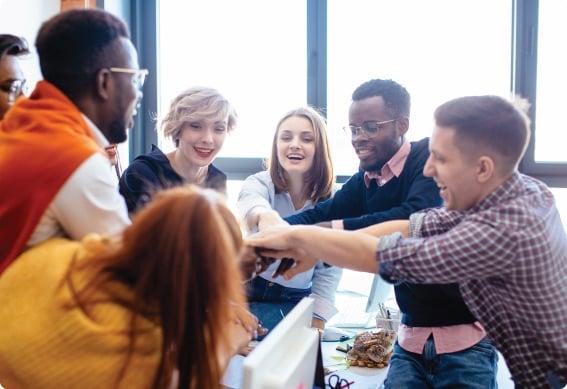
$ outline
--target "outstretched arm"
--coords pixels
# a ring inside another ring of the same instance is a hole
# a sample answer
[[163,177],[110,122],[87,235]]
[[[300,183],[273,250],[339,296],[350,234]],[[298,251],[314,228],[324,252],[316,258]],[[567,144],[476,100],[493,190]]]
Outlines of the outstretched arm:
[[245,221],[248,231],[260,231],[275,225],[282,224],[286,224],[281,217],[272,207],[270,202],[273,195],[273,186],[270,181],[266,181],[260,173],[247,178],[244,182],[237,201],[237,207]]
[[292,257],[295,261],[294,266],[285,273],[284,277],[288,279],[315,266],[318,258],[324,258],[327,263],[340,267],[373,273],[378,272],[378,266],[375,255],[378,243],[378,239],[367,234],[351,231],[335,230],[312,226],[283,226],[270,229],[252,236],[246,241],[249,245],[260,248],[263,255],[277,258]]
[[375,237],[379,237],[391,234],[396,232],[400,232],[405,238],[409,236],[409,220],[394,220],[377,224],[364,228],[357,230],[358,231]]

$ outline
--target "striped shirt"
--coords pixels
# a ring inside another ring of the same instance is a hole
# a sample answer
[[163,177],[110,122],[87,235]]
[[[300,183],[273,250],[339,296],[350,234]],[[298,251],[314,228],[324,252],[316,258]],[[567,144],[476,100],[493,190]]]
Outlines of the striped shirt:
[[517,387],[546,388],[548,374],[555,374],[567,382],[567,238],[552,194],[543,183],[516,172],[510,178],[477,205],[466,211],[449,211],[441,207],[414,214],[410,218],[410,237],[404,240],[399,233],[382,238],[378,245],[377,258],[380,262],[380,273],[385,277],[417,283],[459,283],[462,295],[470,310],[482,324],[505,358]]

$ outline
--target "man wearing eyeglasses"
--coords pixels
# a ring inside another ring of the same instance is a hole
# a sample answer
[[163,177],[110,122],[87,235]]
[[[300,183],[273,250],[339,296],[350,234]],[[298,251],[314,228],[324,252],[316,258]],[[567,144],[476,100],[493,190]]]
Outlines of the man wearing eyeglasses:
[[[443,204],[434,180],[423,175],[423,169],[429,155],[427,139],[409,143],[405,138],[409,128],[410,96],[405,88],[392,80],[375,79],[362,84],[354,91],[349,112],[349,125],[344,128],[351,136],[352,144],[360,162],[360,171],[352,176],[332,198],[317,205],[312,209],[284,219],[290,224],[315,224],[336,229],[356,230],[390,220],[408,219],[412,213]],[[385,384],[387,388],[453,387],[479,388],[492,388],[496,386],[497,353],[495,348],[486,338],[486,333],[464,303],[457,284],[438,285],[421,285],[405,282],[394,285],[397,302],[402,313],[402,322]]]
[[139,102],[142,96],[141,90],[147,71],[139,69],[136,50],[130,40],[127,28],[123,22],[107,12],[92,9],[68,11],[55,16],[43,24],[38,33],[36,44],[44,80],[39,82],[29,98],[18,99],[0,125],[0,239],[0,274],[24,249],[56,236],[64,236],[79,240],[88,233],[117,233],[130,223],[124,201],[117,191],[118,183],[105,150],[107,146],[125,141]]
[[21,68],[18,61],[18,57],[29,53],[28,47],[26,41],[16,36],[7,34],[0,34],[0,120],[3,118],[7,110],[12,106],[16,99],[23,94],[25,90],[26,82]]

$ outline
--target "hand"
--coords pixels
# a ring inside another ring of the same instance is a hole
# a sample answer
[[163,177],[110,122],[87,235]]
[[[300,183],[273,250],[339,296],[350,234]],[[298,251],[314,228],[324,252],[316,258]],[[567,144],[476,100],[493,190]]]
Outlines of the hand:
[[237,322],[232,322],[231,333],[232,350],[229,357],[231,357],[236,354],[245,355],[249,352],[248,349],[249,344],[253,338],[251,334],[241,324]]
[[250,312],[247,308],[233,303],[234,308],[235,318],[237,322],[238,322],[252,334],[253,340],[259,336],[267,335],[268,329],[262,326],[262,324],[255,315]]
[[313,257],[304,249],[296,246],[296,235],[301,234],[305,227],[299,226],[279,225],[281,226],[272,227],[266,230],[253,235],[247,240],[247,245],[256,247],[259,254],[269,258],[293,258],[295,262],[293,266],[284,273],[283,277],[288,280],[298,274],[306,271],[314,267],[317,262],[317,258]]
[[259,255],[258,251],[255,247],[244,244],[239,255],[239,259],[241,272],[244,279],[245,280],[251,279],[255,277],[259,274],[265,271],[275,260],[275,259],[262,256]]
[[258,231],[263,231],[276,226],[285,226],[289,224],[284,221],[276,211],[269,210],[271,211],[265,211],[259,214],[258,223]]
[[259,325],[259,321],[257,317],[250,312],[247,308],[241,305],[234,303],[232,303],[233,308],[234,320],[236,322],[243,326],[251,335],[253,337]]

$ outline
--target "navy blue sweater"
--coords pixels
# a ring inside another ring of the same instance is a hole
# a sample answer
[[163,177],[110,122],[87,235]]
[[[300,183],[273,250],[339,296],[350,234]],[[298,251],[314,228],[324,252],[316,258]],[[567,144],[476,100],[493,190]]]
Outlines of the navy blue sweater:
[[[439,195],[439,190],[432,179],[423,176],[423,168],[429,155],[428,138],[417,142],[412,142],[411,149],[400,176],[393,178],[380,188],[374,179],[367,188],[364,181],[364,172],[361,171],[352,176],[332,198],[318,204],[312,209],[284,218],[291,224],[312,224],[333,220],[343,220],[345,230],[352,230],[391,220],[408,219],[412,213],[428,208],[440,206],[442,201]],[[396,298],[402,312],[402,322],[407,325],[417,327],[442,326],[471,323],[475,320],[462,299],[457,284],[443,285],[417,285],[403,282],[395,285]]]

